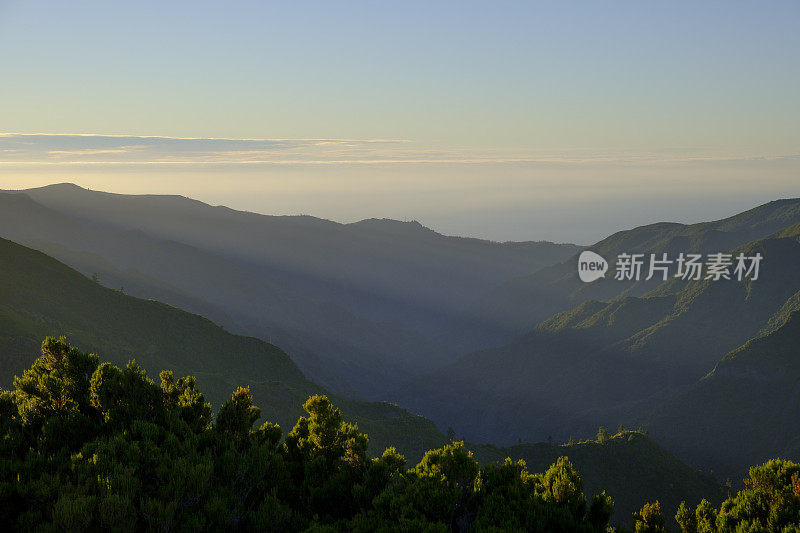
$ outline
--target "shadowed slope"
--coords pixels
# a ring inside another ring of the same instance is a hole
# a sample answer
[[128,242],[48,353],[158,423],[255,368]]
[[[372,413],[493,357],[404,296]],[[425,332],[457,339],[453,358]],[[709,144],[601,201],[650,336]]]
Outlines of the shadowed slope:
[[[140,299],[103,287],[50,257],[7,240],[0,239],[0,381],[7,388],[13,376],[32,364],[43,337],[66,335],[77,348],[98,353],[103,359],[122,366],[133,358],[153,376],[163,369],[173,369],[177,375],[196,375],[200,387],[216,409],[237,386],[250,385],[265,418],[289,429],[302,413],[301,405],[310,394],[327,393],[323,388],[307,380],[287,354],[275,346],[255,338],[233,335],[206,319],[159,302]],[[388,443],[396,444],[412,457],[418,457],[424,451],[441,443],[443,438],[429,421],[386,403],[370,403],[336,399],[373,439],[373,451],[379,454]]]

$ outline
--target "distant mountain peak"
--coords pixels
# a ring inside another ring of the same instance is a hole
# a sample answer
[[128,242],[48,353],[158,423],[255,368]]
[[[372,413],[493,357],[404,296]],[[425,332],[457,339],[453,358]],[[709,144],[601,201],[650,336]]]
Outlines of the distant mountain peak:
[[416,220],[407,221],[403,221],[394,219],[386,218],[370,218],[355,222],[350,225],[381,225],[404,226],[414,226],[420,228],[426,228],[421,223]]
[[404,233],[409,234],[423,232],[423,233],[436,234],[435,231],[423,225],[419,222],[415,220],[409,221],[404,221],[386,218],[369,218],[347,225],[355,229],[363,229],[378,230],[395,233]]
[[80,186],[74,183],[70,182],[64,182],[60,183],[56,183],[47,185],[40,187],[28,189],[31,190],[49,190],[72,191],[89,191],[89,189]]

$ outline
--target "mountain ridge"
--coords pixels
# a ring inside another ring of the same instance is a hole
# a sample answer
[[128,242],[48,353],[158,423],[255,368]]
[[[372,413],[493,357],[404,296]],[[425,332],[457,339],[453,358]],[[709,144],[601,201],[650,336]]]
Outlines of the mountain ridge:
[[[527,276],[509,280],[483,296],[471,308],[470,315],[484,323],[493,338],[501,342],[509,340],[556,313],[567,310],[587,300],[609,300],[627,296],[642,296],[659,287],[660,282],[655,280],[621,283],[606,279],[587,284],[580,282],[575,266],[577,259],[577,253],[563,262],[544,268]],[[713,253],[732,249],[751,241],[766,237],[793,224],[800,223],[800,198],[791,198],[772,201],[726,218],[693,224],[657,223],[620,231],[586,247],[609,260],[609,268],[612,273],[615,265],[614,259],[618,253],[669,253],[672,257],[681,252]]]
[[[246,217],[264,217],[272,219],[287,220],[293,219],[310,220],[332,226],[349,227],[369,226],[374,225],[380,227],[397,228],[402,227],[419,229],[426,233],[431,233],[441,237],[456,239],[463,239],[496,244],[522,245],[531,244],[547,244],[571,246],[577,248],[581,247],[570,243],[545,240],[503,241],[464,236],[444,234],[424,225],[416,220],[404,220],[376,217],[371,217],[351,222],[339,222],[312,215],[303,214],[281,215],[274,215],[232,208],[221,204],[212,204],[177,194],[157,194],[149,193],[139,194],[106,192],[83,187],[71,182],[61,182],[33,188],[0,191],[1,192],[26,194],[34,198],[44,199],[46,193],[52,192],[74,194],[90,193],[118,199],[133,200],[137,199],[158,200],[178,200],[194,207],[217,209]],[[46,205],[47,201],[39,202]]]
[[[505,444],[517,437],[531,442],[550,435],[557,439],[590,434],[598,425],[645,425],[654,409],[689,391],[730,352],[737,349],[794,309],[785,302],[800,304],[800,274],[794,266],[800,262],[799,225],[795,221],[797,202],[777,202],[766,211],[780,214],[776,219],[795,223],[765,237],[724,251],[764,256],[759,279],[682,282],[678,280],[663,282],[642,296],[629,296],[624,288],[620,297],[603,301],[589,299],[573,308],[551,316],[505,346],[475,352],[414,381],[396,393],[399,402],[443,424],[446,419],[458,431],[479,442],[489,441],[492,435],[505,435]],[[698,466],[705,463],[687,451],[680,456]],[[764,458],[738,457],[738,466],[752,464]],[[629,241],[653,242],[648,235],[643,239],[620,237]],[[673,437],[667,449],[682,450],[673,444],[681,437]],[[723,471],[735,471],[729,463]],[[437,391],[449,390],[448,398]],[[788,209],[790,217],[779,216]],[[717,441],[710,449],[724,445]],[[761,224],[763,230],[774,223]]]

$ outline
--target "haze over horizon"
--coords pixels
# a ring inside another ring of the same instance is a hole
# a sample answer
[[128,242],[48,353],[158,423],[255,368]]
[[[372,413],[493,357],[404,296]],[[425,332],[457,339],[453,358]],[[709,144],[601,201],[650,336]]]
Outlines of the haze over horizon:
[[[222,206],[241,211],[265,215],[306,215],[346,224],[357,222],[367,219],[390,219],[408,222],[415,221],[443,235],[480,238],[500,242],[525,241],[546,241],[577,244],[587,246],[616,232],[658,222],[676,222],[686,224],[712,221],[724,218],[774,200],[784,199],[789,197],[769,198],[759,203],[753,203],[743,199],[741,207],[737,207],[737,203],[732,201],[729,205],[724,202],[717,202],[719,214],[711,216],[695,215],[693,208],[698,213],[717,212],[707,209],[703,210],[696,205],[656,209],[654,205],[644,205],[637,211],[626,212],[624,216],[608,217],[600,227],[596,227],[597,221],[590,220],[593,216],[600,221],[603,217],[602,213],[579,207],[574,207],[577,220],[573,220],[575,225],[568,228],[577,227],[581,221],[588,221],[583,235],[588,235],[591,240],[583,241],[542,237],[527,237],[523,231],[528,229],[530,233],[537,233],[537,228],[521,228],[517,238],[494,237],[488,234],[481,234],[482,228],[476,228],[475,233],[458,232],[458,226],[452,226],[453,232],[420,219],[404,217],[390,217],[381,215],[338,219],[334,217],[326,217],[300,211],[280,213],[264,212],[257,209],[238,206],[233,203],[220,203],[211,198],[204,199],[180,193],[122,192],[90,187],[69,181],[63,181],[15,188],[19,190],[60,185],[72,185],[93,191],[116,194],[150,195],[157,194],[181,196],[215,206]],[[549,211],[544,213],[535,213],[547,224],[552,224],[553,213]],[[615,220],[622,224],[630,223],[630,226],[611,227]],[[653,215],[661,211],[666,215],[661,220]],[[633,222],[637,217],[630,214],[635,213],[642,222]],[[613,209],[623,209],[627,206],[619,205]],[[610,228],[604,233],[600,233],[606,228]],[[606,204],[599,208],[607,208]],[[451,227],[444,223],[443,227]],[[6,190],[16,190],[12,187]]]
[[795,60],[800,41],[796,28],[800,7],[796,2],[675,2],[663,5],[505,2],[490,8],[471,2],[406,3],[398,5],[310,3],[300,6],[241,1],[234,10],[211,2],[195,2],[191,8],[157,2],[60,4],[11,1],[0,2],[0,39],[3,82],[0,86],[0,188],[24,188],[65,181],[109,192],[176,194],[265,214],[308,214],[345,223],[370,217],[416,220],[442,233],[502,240],[549,240],[588,244],[618,230],[659,221],[694,222],[722,217],[774,199],[800,196],[800,64]]

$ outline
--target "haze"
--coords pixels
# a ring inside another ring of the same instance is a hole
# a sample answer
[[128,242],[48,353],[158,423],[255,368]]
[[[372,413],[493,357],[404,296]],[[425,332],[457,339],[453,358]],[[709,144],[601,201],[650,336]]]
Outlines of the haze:
[[65,181],[112,192],[181,194],[216,204],[270,214],[304,213],[345,222],[371,217],[415,219],[443,233],[505,240],[542,239],[588,243],[616,230],[660,220],[691,222],[724,216],[775,198],[800,196],[800,65],[797,61],[799,8],[797,2],[641,3],[499,3],[447,2],[274,4],[261,2],[215,3],[65,3],[0,1],[0,132],[0,188],[24,188]]

